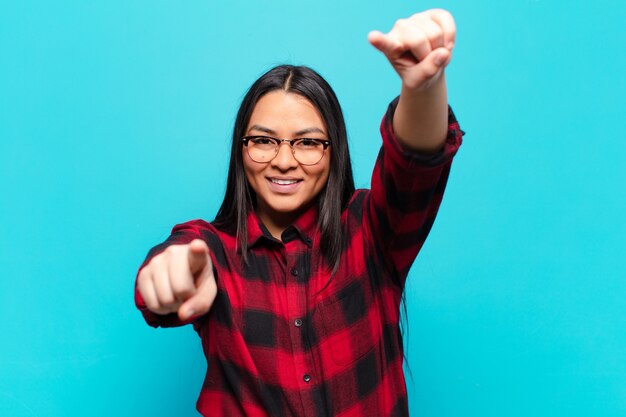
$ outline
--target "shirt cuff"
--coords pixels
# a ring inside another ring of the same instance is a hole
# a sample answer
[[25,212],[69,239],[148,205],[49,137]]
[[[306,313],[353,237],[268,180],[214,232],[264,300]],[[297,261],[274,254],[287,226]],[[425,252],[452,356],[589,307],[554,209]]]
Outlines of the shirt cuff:
[[403,168],[411,170],[417,167],[434,167],[445,164],[452,160],[462,142],[462,136],[466,133],[460,127],[451,107],[448,105],[448,130],[446,139],[442,148],[438,152],[432,153],[428,153],[407,149],[401,145],[397,139],[393,130],[393,116],[400,97],[396,97],[389,105],[386,113],[382,120],[380,129],[383,141],[383,148],[396,163]]

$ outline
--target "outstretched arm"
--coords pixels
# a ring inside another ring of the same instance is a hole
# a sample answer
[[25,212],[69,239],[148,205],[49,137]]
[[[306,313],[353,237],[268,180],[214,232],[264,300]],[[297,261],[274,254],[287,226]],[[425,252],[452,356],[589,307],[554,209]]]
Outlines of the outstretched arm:
[[437,152],[443,147],[448,129],[448,105],[444,69],[449,64],[455,40],[456,28],[452,15],[445,10],[433,9],[397,21],[391,31],[385,34],[378,31],[371,31],[368,37],[371,44],[383,53],[401,78],[402,84],[399,102],[394,115],[393,126],[396,137],[401,144],[408,149],[429,153]]
[[135,303],[147,322],[154,327],[171,327],[184,325],[194,322],[194,327],[211,308],[217,292],[216,273],[213,267],[212,254],[213,250],[209,248],[207,238],[210,225],[202,220],[195,220],[174,226],[168,240],[151,249],[146,259],[140,268],[135,281]]

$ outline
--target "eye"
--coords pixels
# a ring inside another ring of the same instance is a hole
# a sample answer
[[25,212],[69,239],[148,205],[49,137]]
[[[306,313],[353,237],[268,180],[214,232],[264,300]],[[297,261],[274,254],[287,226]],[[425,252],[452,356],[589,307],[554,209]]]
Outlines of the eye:
[[314,148],[323,146],[321,141],[317,139],[307,138],[300,138],[302,139],[298,139],[295,143],[295,146],[302,148]]
[[258,136],[250,139],[251,142],[255,145],[272,145],[276,143],[273,139],[273,138],[262,136]]

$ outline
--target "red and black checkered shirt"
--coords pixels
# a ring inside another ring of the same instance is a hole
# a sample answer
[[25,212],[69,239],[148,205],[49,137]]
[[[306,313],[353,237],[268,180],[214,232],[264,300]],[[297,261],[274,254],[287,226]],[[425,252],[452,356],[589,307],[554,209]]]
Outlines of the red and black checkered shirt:
[[[144,264],[169,245],[187,243],[196,238],[204,239],[210,248],[218,290],[216,299],[209,313],[192,322],[200,337],[207,362],[207,373],[196,407],[203,416],[289,417],[408,416],[407,396],[403,368],[403,345],[399,327],[400,301],[408,271],[432,226],[443,195],[453,157],[461,143],[463,133],[450,109],[448,135],[443,150],[431,156],[403,150],[393,135],[392,119],[397,99],[390,105],[381,125],[383,144],[374,169],[370,190],[356,190],[342,216],[342,226],[346,241],[337,272],[332,278],[321,255],[315,204],[282,233],[281,240],[273,238],[253,211],[248,218],[249,262],[243,266],[235,237],[202,220],[195,220],[175,226],[169,239],[151,250]],[[179,321],[176,314],[158,315],[148,311],[139,293],[135,290],[135,302],[150,326],[172,327],[190,323]]]

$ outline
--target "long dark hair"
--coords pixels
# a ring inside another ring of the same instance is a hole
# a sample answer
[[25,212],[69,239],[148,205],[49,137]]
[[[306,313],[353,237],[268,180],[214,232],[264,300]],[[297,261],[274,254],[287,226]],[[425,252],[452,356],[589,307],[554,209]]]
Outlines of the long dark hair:
[[247,259],[247,215],[256,205],[256,195],[249,185],[244,172],[241,139],[244,135],[252,112],[259,99],[268,92],[279,90],[300,95],[309,100],[317,109],[325,122],[332,148],[330,155],[330,170],[327,183],[317,198],[319,210],[318,227],[320,231],[320,247],[329,267],[335,270],[338,265],[343,244],[343,235],[341,229],[341,213],[346,206],[354,191],[354,183],[343,114],[335,93],[327,82],[316,71],[304,66],[280,65],[268,71],[253,83],[243,99],[237,115],[233,132],[230,162],[225,197],[214,221],[215,226],[236,235],[240,246],[244,263]]

